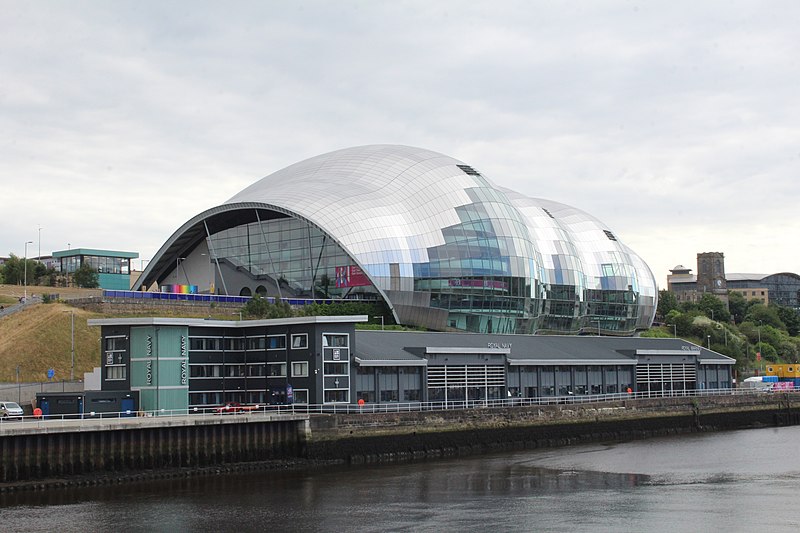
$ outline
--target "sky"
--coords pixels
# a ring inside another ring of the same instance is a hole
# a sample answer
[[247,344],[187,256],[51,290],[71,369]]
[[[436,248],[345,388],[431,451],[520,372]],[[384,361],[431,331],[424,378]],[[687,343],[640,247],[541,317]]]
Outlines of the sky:
[[800,2],[793,1],[462,1],[120,1],[109,2],[0,0],[0,255],[34,256],[80,247],[139,252],[138,268],[190,217],[222,203],[257,180],[300,160],[342,148],[371,144],[404,144],[444,153],[474,167],[498,185],[577,207],[604,222],[649,265],[661,289],[671,268],[681,263],[696,272],[696,255],[702,252],[724,252],[727,273],[800,272],[800,183]]

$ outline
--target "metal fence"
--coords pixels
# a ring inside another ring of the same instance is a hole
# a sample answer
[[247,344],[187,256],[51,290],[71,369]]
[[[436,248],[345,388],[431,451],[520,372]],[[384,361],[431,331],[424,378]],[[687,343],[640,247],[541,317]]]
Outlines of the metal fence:
[[[253,298],[249,296],[216,295],[208,294],[172,293],[160,292],[128,291],[120,290],[103,290],[103,298],[124,298],[142,300],[171,301],[181,301],[225,303],[234,303],[244,305]],[[264,299],[272,303],[279,301],[285,302],[295,306],[307,305],[317,303],[322,304],[362,302],[361,300],[341,299],[285,298],[265,297]]]
[[[656,392],[621,393],[594,395],[575,395],[552,397],[516,398],[489,400],[473,400],[438,402],[383,403],[369,404],[306,404],[235,406],[228,407],[194,407],[187,409],[163,409],[147,411],[101,412],[50,415],[46,417],[36,416],[24,416],[22,422],[33,420],[44,423],[72,420],[127,419],[161,417],[245,417],[279,415],[348,414],[370,414],[480,409],[493,409],[538,406],[557,405],[565,405],[618,402],[624,400],[645,400],[657,398],[758,395],[766,391],[747,389],[725,389],[697,390]],[[20,421],[18,420],[0,420],[0,425]],[[780,391],[791,394],[800,394],[799,391]]]

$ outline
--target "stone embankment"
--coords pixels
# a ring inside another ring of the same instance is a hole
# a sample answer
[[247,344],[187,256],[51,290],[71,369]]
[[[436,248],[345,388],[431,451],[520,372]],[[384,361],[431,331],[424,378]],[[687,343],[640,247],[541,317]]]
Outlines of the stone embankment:
[[385,462],[596,442],[611,442],[685,433],[800,424],[800,395],[755,393],[720,396],[643,399],[605,402],[382,413],[272,415],[268,412],[238,415],[202,417],[197,416],[86,421],[44,421],[0,424],[0,492],[21,487],[40,488],[70,486],[73,479],[135,480],[166,475],[192,475],[276,467],[274,463],[296,466],[313,464]]
[[590,442],[627,440],[701,431],[711,431],[800,424],[800,398],[792,394],[762,394],[646,399],[598,403],[423,412],[411,412],[315,416],[311,418],[310,439],[307,445],[309,457],[316,459],[335,459],[357,463],[403,460],[422,457],[482,453],[488,451],[559,446]]

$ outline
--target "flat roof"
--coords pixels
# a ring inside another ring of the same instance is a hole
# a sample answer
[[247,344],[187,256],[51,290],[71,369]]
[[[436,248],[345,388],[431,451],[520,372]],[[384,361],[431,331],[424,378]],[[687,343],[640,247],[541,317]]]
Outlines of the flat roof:
[[126,258],[132,259],[140,257],[138,252],[130,252],[94,249],[82,248],[77,248],[73,249],[52,252],[53,258],[58,258],[84,255],[105,257]]
[[394,361],[427,360],[431,355],[446,354],[481,355],[503,354],[510,365],[572,365],[576,364],[597,365],[635,365],[638,357],[649,357],[657,355],[695,357],[704,364],[736,364],[734,359],[678,338],[659,338],[591,336],[503,335],[484,334],[366,330],[356,330],[355,356],[363,361]]

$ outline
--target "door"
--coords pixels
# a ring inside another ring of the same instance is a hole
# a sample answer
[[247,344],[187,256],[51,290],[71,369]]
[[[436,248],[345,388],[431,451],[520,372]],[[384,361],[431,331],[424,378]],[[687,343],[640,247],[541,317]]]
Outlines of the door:
[[135,406],[133,398],[123,398],[121,402],[121,417],[132,417],[136,415],[135,410]]

